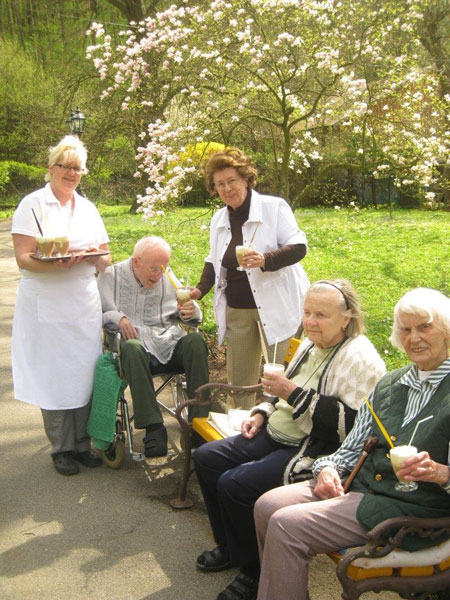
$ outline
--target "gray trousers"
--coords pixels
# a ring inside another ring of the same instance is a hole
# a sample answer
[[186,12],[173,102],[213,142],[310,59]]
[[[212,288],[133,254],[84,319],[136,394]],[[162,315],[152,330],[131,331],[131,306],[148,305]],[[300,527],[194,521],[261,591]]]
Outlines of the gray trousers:
[[52,446],[51,451],[52,455],[58,453],[67,451],[78,452],[82,452],[90,449],[90,438],[87,432],[87,424],[91,407],[91,401],[88,404],[80,408],[61,410],[53,410],[41,409],[46,434]]
[[326,553],[357,545],[364,545],[367,541],[367,530],[357,521],[356,512],[363,495],[357,492],[351,492],[345,495],[321,501],[314,493],[315,479],[304,482],[285,486],[274,489],[261,496],[256,504],[254,513],[261,564],[261,572],[257,600],[308,600],[308,566],[317,553]]

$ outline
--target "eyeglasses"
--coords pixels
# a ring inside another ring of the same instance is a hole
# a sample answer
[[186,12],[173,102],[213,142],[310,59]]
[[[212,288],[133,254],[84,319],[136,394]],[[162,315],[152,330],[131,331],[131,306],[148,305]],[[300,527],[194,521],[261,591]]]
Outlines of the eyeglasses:
[[227,186],[231,188],[235,187],[239,184],[241,180],[240,179],[232,178],[225,182],[220,182],[217,184],[215,184],[215,188],[219,191],[224,191]]
[[83,168],[68,165],[64,165],[59,163],[55,163],[56,165],[66,171],[73,171],[77,174],[81,174],[83,172]]
[[161,267],[151,267],[145,264],[141,258],[140,260],[143,265],[151,274],[155,274],[164,273],[164,269]]

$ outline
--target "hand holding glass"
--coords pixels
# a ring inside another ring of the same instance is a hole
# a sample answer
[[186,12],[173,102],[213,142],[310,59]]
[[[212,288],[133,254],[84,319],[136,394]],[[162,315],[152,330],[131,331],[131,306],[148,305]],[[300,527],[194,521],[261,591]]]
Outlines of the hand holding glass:
[[[280,375],[284,375],[284,365],[275,363],[265,363],[264,365],[263,374],[265,379],[271,379],[270,375],[273,374]],[[275,397],[274,395],[264,390],[263,395],[269,397]]]
[[416,455],[417,455],[417,448],[409,445],[404,445],[402,446],[396,446],[390,450],[390,456],[392,467],[398,478],[399,482],[394,486],[397,491],[408,492],[414,491],[419,487],[416,481],[407,481],[397,475],[397,471],[401,468],[406,460]]
[[238,271],[244,271],[245,269],[242,265],[242,260],[252,248],[251,244],[247,246],[243,245],[237,245],[236,248],[236,257],[239,264],[237,268]]
[[190,293],[190,289],[185,287],[181,287],[177,288],[176,293],[177,299],[179,304],[182,305],[187,302],[191,299]]

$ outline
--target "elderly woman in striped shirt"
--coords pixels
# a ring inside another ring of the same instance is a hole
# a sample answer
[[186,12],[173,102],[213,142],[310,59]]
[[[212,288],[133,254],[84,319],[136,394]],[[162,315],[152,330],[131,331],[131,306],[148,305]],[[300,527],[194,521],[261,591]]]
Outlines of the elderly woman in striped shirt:
[[[418,453],[404,462],[396,474],[404,480],[418,482],[418,487],[407,494],[396,486],[397,479],[389,459],[389,445],[366,405],[361,407],[352,430],[340,448],[332,455],[318,459],[313,466],[314,479],[269,491],[260,498],[255,507],[255,519],[262,567],[257,600],[306,600],[308,596],[308,566],[314,555],[366,543],[368,531],[381,521],[394,516],[438,517],[447,516],[450,504],[450,471],[449,460],[450,438],[450,299],[436,290],[418,288],[407,293],[396,305],[391,342],[405,352],[414,364],[387,374],[379,382],[370,398],[373,408],[395,445],[408,445],[419,421],[427,420],[415,431],[414,440]],[[366,440],[371,433],[378,435],[378,443],[354,479],[348,494],[344,494],[342,481],[354,466]],[[403,548],[410,550],[426,547],[427,541],[413,534],[404,539]]]

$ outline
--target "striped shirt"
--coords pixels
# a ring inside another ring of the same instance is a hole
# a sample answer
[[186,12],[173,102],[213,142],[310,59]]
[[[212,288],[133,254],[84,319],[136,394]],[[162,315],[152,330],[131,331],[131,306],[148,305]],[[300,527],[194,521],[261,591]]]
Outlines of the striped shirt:
[[[357,461],[365,443],[372,431],[373,425],[373,418],[365,402],[359,410],[352,429],[338,450],[331,455],[317,459],[313,466],[313,475],[316,479],[322,469],[326,466],[336,467],[341,477],[351,471]],[[427,405],[441,382],[450,372],[450,358],[447,358],[436,370],[431,371],[428,377],[422,382],[416,365],[414,365],[399,379],[399,383],[408,386],[408,397],[402,427],[406,425],[418,415]],[[369,396],[369,400],[372,404],[373,393]],[[447,464],[450,468],[450,456]]]

